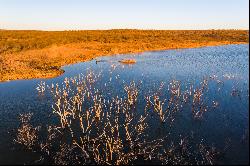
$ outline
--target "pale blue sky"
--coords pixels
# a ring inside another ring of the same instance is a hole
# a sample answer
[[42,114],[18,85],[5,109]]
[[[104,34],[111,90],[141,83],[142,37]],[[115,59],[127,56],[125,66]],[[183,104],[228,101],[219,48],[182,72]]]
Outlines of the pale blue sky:
[[0,0],[0,29],[28,29],[51,30],[85,29],[112,29],[125,28],[148,29],[249,29],[249,4],[248,0]]

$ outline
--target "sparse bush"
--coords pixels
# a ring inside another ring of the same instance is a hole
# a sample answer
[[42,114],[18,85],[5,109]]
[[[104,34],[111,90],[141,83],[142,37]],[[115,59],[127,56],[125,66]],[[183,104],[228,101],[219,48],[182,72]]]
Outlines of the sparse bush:
[[[155,138],[150,137],[150,133],[154,130],[154,124],[149,121],[153,120],[161,125],[170,127],[174,125],[176,114],[180,113],[182,108],[181,105],[187,103],[191,103],[190,109],[192,112],[192,118],[196,120],[201,120],[205,112],[200,105],[204,103],[203,93],[206,93],[207,79],[203,81],[200,88],[195,89],[191,88],[185,91],[181,91],[180,81],[173,80],[169,85],[169,100],[162,100],[160,96],[164,83],[161,84],[158,90],[151,96],[145,96],[146,102],[144,112],[137,109],[139,89],[134,81],[124,87],[125,97],[115,97],[105,98],[99,89],[94,87],[101,75],[90,72],[86,76],[82,75],[71,78],[65,78],[63,85],[55,84],[48,85],[44,82],[39,83],[37,90],[41,96],[45,93],[51,93],[54,100],[52,107],[53,113],[59,121],[55,124],[50,124],[46,127],[42,126],[43,130],[39,130],[28,123],[32,114],[22,115],[20,119],[22,123],[18,130],[16,142],[21,144],[40,153],[43,159],[58,165],[63,165],[72,164],[76,165],[81,164],[96,164],[101,165],[105,164],[114,165],[125,165],[146,162],[150,163],[171,164],[214,164],[220,152],[213,146],[207,146],[204,142],[192,143],[192,137],[188,136],[181,136],[175,140],[171,140],[171,132],[165,129],[165,135]],[[206,112],[213,108],[207,107]]]

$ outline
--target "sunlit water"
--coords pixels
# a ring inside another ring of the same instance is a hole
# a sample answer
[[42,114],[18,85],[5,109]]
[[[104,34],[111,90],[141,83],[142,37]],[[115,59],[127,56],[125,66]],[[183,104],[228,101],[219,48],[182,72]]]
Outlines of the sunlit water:
[[[214,77],[215,79],[209,81],[209,91],[204,98],[208,105],[215,101],[219,103],[218,107],[205,113],[203,119],[197,121],[192,118],[190,110],[184,108],[175,121],[176,125],[173,129],[176,136],[194,134],[197,141],[203,139],[207,143],[223,149],[227,143],[231,145],[220,160],[221,164],[244,164],[249,163],[249,136],[249,115],[248,111],[249,107],[249,45],[226,45],[228,46],[206,47],[194,49],[185,49],[149,52],[133,55],[132,54],[102,57],[98,58],[99,62],[95,60],[63,67],[65,74],[56,78],[50,79],[39,79],[15,81],[0,83],[0,164],[4,163],[15,164],[29,163],[35,156],[33,157],[13,145],[14,133],[19,124],[18,115],[25,112],[34,112],[33,121],[34,124],[46,124],[50,118],[52,101],[49,95],[39,96],[36,89],[38,83],[42,80],[47,84],[56,83],[62,83],[65,77],[74,77],[81,73],[85,74],[90,69],[96,73],[102,72],[102,76],[95,87],[101,89],[107,98],[111,96],[120,96],[124,95],[124,91],[123,87],[133,81],[140,85],[139,105],[143,110],[145,103],[144,96],[149,95],[157,91],[162,81],[166,84],[162,91],[161,97],[169,97],[165,93],[171,80],[177,80],[181,82],[182,89],[192,84],[197,88],[203,79]],[[124,65],[117,61],[125,58],[131,58],[136,59],[136,63],[132,65]],[[235,91],[240,95],[231,95]],[[155,135],[160,134],[156,128]],[[109,83],[109,86],[105,87],[104,83]]]

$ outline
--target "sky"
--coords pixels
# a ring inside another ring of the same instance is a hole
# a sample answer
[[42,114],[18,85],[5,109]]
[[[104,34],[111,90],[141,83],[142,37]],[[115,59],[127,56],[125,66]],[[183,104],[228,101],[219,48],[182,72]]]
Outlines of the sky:
[[13,29],[54,30],[74,30],[97,29],[181,29],[249,29],[249,0],[0,0],[0,29]]

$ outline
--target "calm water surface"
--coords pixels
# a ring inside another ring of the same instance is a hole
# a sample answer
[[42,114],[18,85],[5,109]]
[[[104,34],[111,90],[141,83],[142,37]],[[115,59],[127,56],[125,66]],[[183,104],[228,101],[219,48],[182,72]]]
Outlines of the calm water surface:
[[[192,84],[197,88],[203,79],[214,77],[215,79],[209,82],[209,92],[204,96],[208,105],[214,101],[218,101],[219,105],[216,109],[206,112],[202,121],[196,121],[191,118],[190,114],[190,110],[184,108],[182,113],[176,119],[176,126],[172,129],[176,135],[195,133],[195,139],[200,140],[204,139],[208,143],[220,148],[224,148],[227,141],[230,145],[220,162],[224,164],[245,164],[249,163],[249,111],[249,45],[226,45],[228,46],[207,47],[192,49],[184,49],[150,52],[134,55],[130,54],[113,56],[100,57],[98,63],[94,60],[88,62],[71,65],[63,67],[66,73],[54,79],[43,79],[23,80],[0,83],[0,163],[15,164],[29,163],[32,159],[36,157],[15,147],[12,143],[14,136],[14,131],[19,126],[18,115],[25,112],[34,112],[33,121],[34,124],[46,124],[51,116],[51,107],[52,101],[49,95],[39,96],[36,89],[38,83],[42,80],[46,82],[46,84],[57,83],[61,84],[65,77],[74,77],[81,73],[86,74],[90,69],[96,73],[102,72],[102,76],[96,86],[108,97],[125,94],[123,87],[133,80],[140,85],[139,106],[143,108],[145,103],[144,96],[152,93],[157,90],[162,82],[166,83],[166,87],[162,91],[162,97],[167,97],[164,91],[171,80],[177,80],[181,82],[182,89]],[[132,58],[136,59],[137,63],[133,65],[125,65],[117,62],[124,58]],[[105,89],[103,85],[109,81],[109,87]],[[231,95],[235,91],[239,95]]]

